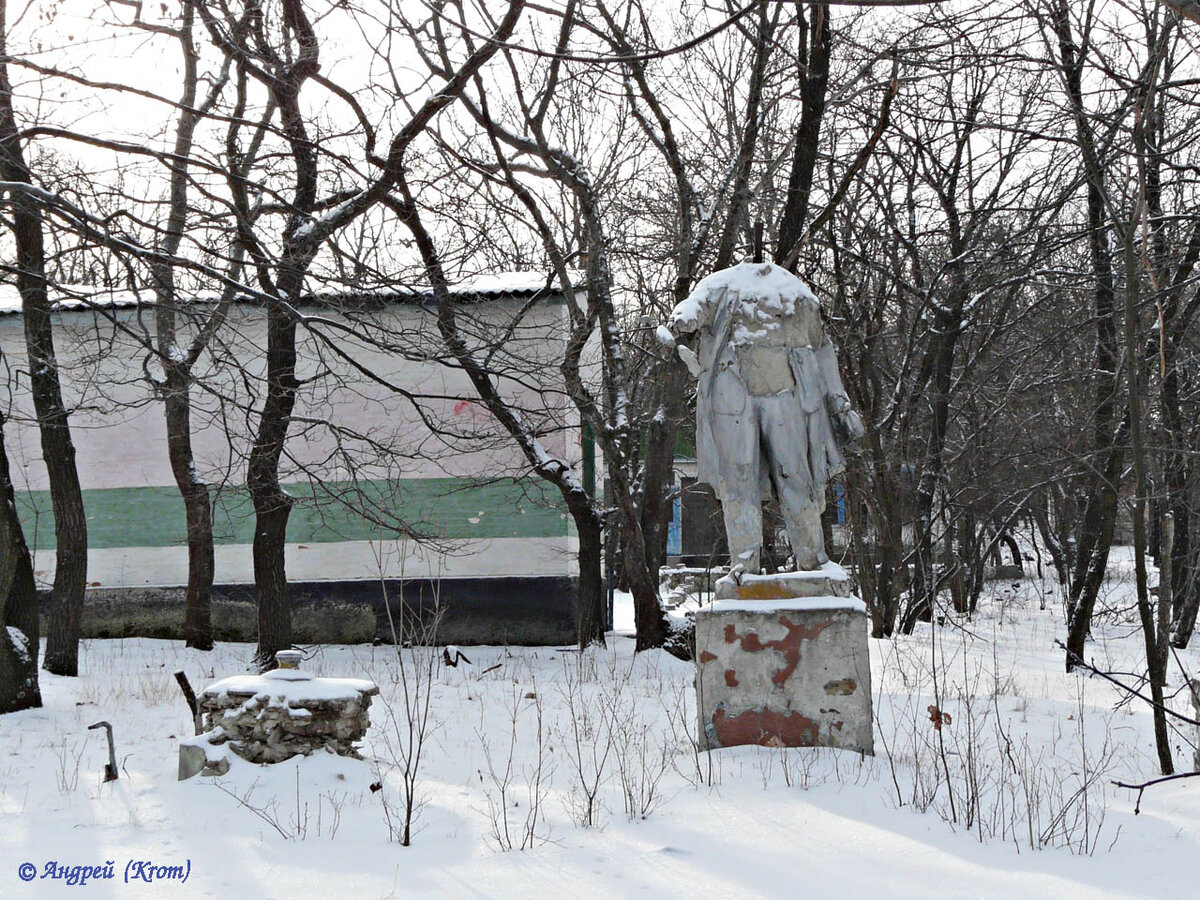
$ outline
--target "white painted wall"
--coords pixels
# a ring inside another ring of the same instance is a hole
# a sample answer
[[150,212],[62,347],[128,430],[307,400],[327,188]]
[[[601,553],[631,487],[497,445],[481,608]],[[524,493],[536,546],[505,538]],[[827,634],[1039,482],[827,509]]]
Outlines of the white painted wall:
[[[299,377],[304,379],[283,465],[282,480],[519,476],[528,472],[520,453],[478,401],[465,373],[438,358],[437,328],[429,311],[405,302],[370,312],[304,308],[301,312],[320,319],[300,328]],[[161,376],[151,345],[153,308],[63,311],[55,316],[57,350],[84,490],[149,486],[175,490],[167,455],[163,410],[146,375]],[[565,535],[549,538],[509,538],[461,542],[442,555],[411,544],[401,552],[396,545],[362,541],[287,546],[287,571],[294,582],[380,577],[468,577],[575,574],[577,539]],[[581,457],[578,415],[560,388],[559,369],[566,311],[562,302],[544,302],[524,311],[525,299],[504,298],[472,305],[462,316],[462,328],[480,347],[504,339],[491,363],[505,373],[500,386],[529,419],[547,427],[546,450],[577,466]],[[199,473],[212,484],[244,485],[246,458],[263,388],[265,317],[260,307],[236,305],[197,369],[199,384],[193,392],[193,440]],[[21,316],[0,314],[0,348],[4,364],[0,401],[8,419],[5,436],[17,490],[49,489],[28,388],[28,372]],[[95,548],[89,552],[89,582],[94,586],[171,586],[186,583],[186,547]],[[246,584],[254,580],[249,545],[217,546],[217,582]],[[34,554],[38,581],[46,585],[53,579],[53,551]],[[370,370],[378,382],[355,368]]]

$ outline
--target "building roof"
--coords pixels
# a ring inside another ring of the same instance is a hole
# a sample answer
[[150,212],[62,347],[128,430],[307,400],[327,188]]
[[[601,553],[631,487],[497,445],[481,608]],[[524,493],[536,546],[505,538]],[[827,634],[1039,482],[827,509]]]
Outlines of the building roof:
[[[463,280],[452,286],[451,291],[455,296],[465,300],[530,299],[544,290],[549,297],[561,295],[555,276],[539,271],[513,271],[480,274]],[[102,288],[84,285],[51,285],[51,297],[57,310],[80,310],[148,306],[153,304],[153,290],[147,286],[139,291]],[[428,287],[404,285],[393,288],[376,288],[352,291],[320,291],[309,295],[305,298],[321,305],[341,305],[366,306],[430,301],[433,295]],[[0,315],[20,314],[22,310],[20,294],[13,283],[0,284]],[[207,291],[192,297],[197,302],[213,302],[217,298],[215,292]],[[585,277],[581,272],[571,272],[572,281],[579,291]]]

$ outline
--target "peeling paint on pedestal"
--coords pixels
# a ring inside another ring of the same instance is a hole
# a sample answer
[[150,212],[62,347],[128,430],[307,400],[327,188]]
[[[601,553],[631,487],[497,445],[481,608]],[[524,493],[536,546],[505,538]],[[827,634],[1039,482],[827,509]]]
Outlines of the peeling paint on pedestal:
[[866,618],[851,598],[844,609],[833,608],[826,602],[833,598],[814,598],[812,603],[794,599],[781,599],[778,609],[764,609],[762,604],[740,608],[734,602],[701,610],[697,617],[697,682],[702,746],[709,748],[750,744],[797,747],[830,746],[873,753]]
[[780,713],[765,709],[758,711],[752,710],[733,716],[727,716],[724,708],[718,708],[712,718],[714,730],[722,746],[754,744],[782,747],[809,747],[817,745],[820,732],[819,723],[797,712]]
[[805,640],[812,640],[833,623],[832,618],[812,626],[796,625],[785,616],[780,616],[779,623],[788,630],[784,639],[761,642],[757,633],[751,632],[741,636],[737,633],[735,624],[727,624],[724,629],[725,643],[732,643],[738,641],[742,650],[751,653],[772,649],[783,653],[786,665],[772,672],[771,679],[776,685],[781,686],[790,678],[800,660],[800,643]]

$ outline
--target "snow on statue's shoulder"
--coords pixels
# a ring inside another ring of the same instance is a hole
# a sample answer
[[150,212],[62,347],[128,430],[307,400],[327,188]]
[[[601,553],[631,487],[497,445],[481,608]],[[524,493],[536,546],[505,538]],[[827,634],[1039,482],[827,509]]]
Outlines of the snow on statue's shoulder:
[[804,282],[786,269],[771,263],[745,262],[711,274],[699,282],[688,297],[676,306],[670,315],[671,321],[692,322],[699,318],[703,306],[726,292],[735,294],[746,300],[757,299],[779,304],[782,310],[798,300],[817,305],[817,298]]
[[816,302],[816,297],[804,282],[786,269],[771,263],[745,262],[709,275],[698,284],[695,291],[712,291],[724,288],[742,295],[764,296],[768,297],[787,296],[806,299]]

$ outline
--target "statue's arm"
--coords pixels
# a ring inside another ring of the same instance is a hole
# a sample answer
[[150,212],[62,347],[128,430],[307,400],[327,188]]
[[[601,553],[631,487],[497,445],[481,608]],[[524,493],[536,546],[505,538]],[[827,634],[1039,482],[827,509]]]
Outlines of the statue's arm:
[[861,419],[853,409],[841,379],[836,349],[827,339],[815,352],[826,389],[825,403],[827,411],[834,426],[835,434],[839,444],[845,444],[862,438],[866,432]]
[[711,325],[718,299],[718,292],[702,288],[691,294],[674,308],[668,318],[667,327],[675,336],[692,333],[703,327]]
[[690,296],[675,307],[669,316],[665,326],[660,326],[658,330],[658,338],[665,345],[675,349],[693,377],[699,377],[704,369],[693,349],[675,339],[697,332],[703,327],[711,325],[716,305],[716,299],[711,291],[693,291]]
[[682,334],[669,325],[658,325],[657,337],[660,342],[669,349],[674,349],[693,377],[698,378],[704,370],[695,352],[685,343],[676,340]]

